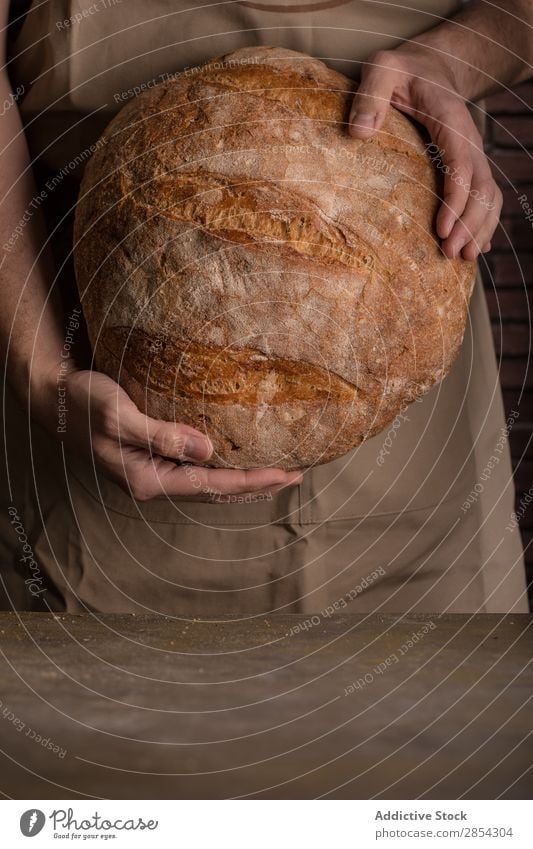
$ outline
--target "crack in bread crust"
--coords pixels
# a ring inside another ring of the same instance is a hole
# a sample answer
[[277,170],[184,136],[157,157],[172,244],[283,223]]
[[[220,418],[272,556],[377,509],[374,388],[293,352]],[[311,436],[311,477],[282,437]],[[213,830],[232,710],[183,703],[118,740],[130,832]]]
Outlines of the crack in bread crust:
[[[309,77],[285,67],[276,67],[266,63],[259,63],[255,65],[234,65],[228,70],[222,69],[215,64],[208,63],[202,66],[204,81],[224,91],[258,96],[273,101],[286,108],[292,115],[318,121],[346,125],[348,122],[350,101],[346,94],[354,94],[356,87],[351,81],[339,79],[339,89],[319,84],[316,79]],[[424,161],[424,153],[386,130],[386,126],[369,143],[410,157],[417,157]]]
[[260,96],[277,102],[288,108],[292,114],[317,120],[344,123],[348,116],[343,90],[337,91],[317,85],[317,81],[305,77],[291,69],[274,67],[264,63],[254,65],[242,65],[232,67],[229,72],[209,65],[204,66],[204,78],[211,84],[226,90]]
[[171,219],[194,223],[214,237],[245,244],[279,243],[308,258],[318,259],[322,263],[340,263],[366,275],[377,269],[384,277],[391,277],[373,252],[357,247],[363,241],[354,233],[348,242],[347,229],[338,227],[334,222],[328,221],[324,213],[308,199],[268,181],[245,178],[230,181],[222,175],[197,170],[155,179],[133,195],[133,203],[145,205],[152,205],[154,211]]
[[262,404],[281,405],[288,401],[295,402],[317,401],[349,403],[355,401],[359,394],[357,387],[327,370],[305,362],[267,356],[256,348],[218,349],[195,342],[165,337],[154,338],[138,329],[127,327],[105,327],[98,343],[120,361],[121,367],[143,386],[171,398],[179,396],[222,404],[239,404],[243,406],[254,406]]

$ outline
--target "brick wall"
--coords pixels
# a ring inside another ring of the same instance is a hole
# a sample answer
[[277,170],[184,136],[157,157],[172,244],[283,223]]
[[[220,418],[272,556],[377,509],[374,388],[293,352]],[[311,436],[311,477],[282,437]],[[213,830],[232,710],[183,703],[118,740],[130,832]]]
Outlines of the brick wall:
[[[504,194],[504,203],[501,224],[493,240],[493,249],[487,258],[483,272],[493,327],[496,350],[500,359],[501,379],[506,411],[518,410],[521,415],[509,435],[515,473],[517,507],[526,505],[523,498],[533,484],[533,369],[529,360],[532,344],[533,322],[529,314],[533,306],[533,219],[529,222],[518,198],[524,194],[533,211],[533,81],[487,99],[488,115],[486,145],[495,176]],[[533,503],[528,506],[520,523],[526,554],[529,581],[533,583]]]

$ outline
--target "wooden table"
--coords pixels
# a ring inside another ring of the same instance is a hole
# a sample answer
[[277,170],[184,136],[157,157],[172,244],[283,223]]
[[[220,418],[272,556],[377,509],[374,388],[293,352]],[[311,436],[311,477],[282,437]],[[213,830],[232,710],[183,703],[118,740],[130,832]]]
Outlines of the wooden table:
[[533,798],[532,616],[441,616],[300,616],[192,621],[133,615],[57,615],[0,613],[0,790],[12,798],[316,798]]

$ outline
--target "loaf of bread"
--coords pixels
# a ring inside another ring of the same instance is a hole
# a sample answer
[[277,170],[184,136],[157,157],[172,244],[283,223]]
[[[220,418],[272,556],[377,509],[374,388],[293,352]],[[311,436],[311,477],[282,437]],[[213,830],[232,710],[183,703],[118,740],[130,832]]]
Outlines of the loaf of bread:
[[208,434],[215,446],[212,465],[244,468],[273,466],[291,469],[331,461],[381,431],[401,409],[446,376],[461,345],[474,278],[474,264],[443,257],[433,228],[438,203],[437,177],[418,129],[396,110],[390,108],[384,128],[369,141],[350,139],[346,127],[354,84],[316,59],[284,49],[252,46],[166,80],[128,103],[109,125],[84,174],[75,220],[75,269],[97,368],[117,380],[144,413],[161,419],[187,423]]

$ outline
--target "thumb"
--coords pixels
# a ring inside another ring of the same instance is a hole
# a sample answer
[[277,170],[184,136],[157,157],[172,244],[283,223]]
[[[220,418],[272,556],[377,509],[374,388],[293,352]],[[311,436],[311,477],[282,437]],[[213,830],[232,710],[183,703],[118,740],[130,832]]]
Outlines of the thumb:
[[352,102],[349,120],[349,131],[351,136],[355,138],[364,139],[371,137],[383,124],[397,80],[397,73],[391,69],[368,63],[364,67],[360,84]]
[[206,462],[213,452],[213,447],[208,437],[197,430],[185,424],[162,421],[146,416],[137,410],[127,416],[127,420],[122,422],[124,428],[121,435],[123,440],[131,444],[167,458],[179,460],[202,462]]

